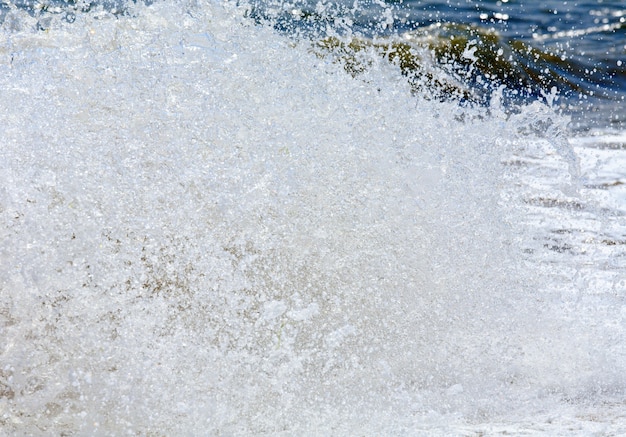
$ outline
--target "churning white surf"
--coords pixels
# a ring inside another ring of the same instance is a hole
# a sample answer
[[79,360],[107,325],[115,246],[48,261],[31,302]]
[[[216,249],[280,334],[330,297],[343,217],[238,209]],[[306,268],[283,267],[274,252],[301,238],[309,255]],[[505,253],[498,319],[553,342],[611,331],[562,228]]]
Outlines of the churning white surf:
[[[0,329],[0,415],[4,429],[21,434],[47,432],[171,434],[404,434],[470,423],[511,421],[582,404],[623,399],[625,364],[619,313],[605,327],[602,320],[577,320],[575,308],[562,317],[566,292],[550,293],[555,283],[572,290],[573,285],[547,269],[538,274],[527,247],[534,234],[510,158],[537,147],[554,157],[565,198],[576,192],[557,116],[540,102],[509,118],[499,108],[471,109],[414,95],[396,67],[373,55],[371,68],[356,79],[328,60],[315,55],[307,42],[297,42],[242,18],[246,9],[227,4],[192,2],[137,7],[128,18],[94,12],[34,33],[27,15],[16,10],[5,22],[0,53],[1,148],[0,153]],[[536,132],[537,122],[558,132]]]

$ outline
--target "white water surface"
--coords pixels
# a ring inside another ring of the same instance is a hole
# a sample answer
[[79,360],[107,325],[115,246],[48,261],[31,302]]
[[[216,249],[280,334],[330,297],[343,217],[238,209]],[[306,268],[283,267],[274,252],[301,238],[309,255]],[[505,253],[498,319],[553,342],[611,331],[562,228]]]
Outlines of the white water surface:
[[198,1],[137,6],[129,16],[114,17],[103,11],[77,15],[74,23],[53,22],[48,30],[35,32],[33,19],[19,9],[11,11],[0,37],[0,428],[5,435],[586,435],[619,435],[626,432],[626,297],[625,146],[623,133],[568,139],[566,121],[540,101],[508,116],[499,107],[471,108],[414,94],[397,68],[372,53],[368,70],[357,78],[314,51],[308,41],[296,41],[244,19],[245,7]]

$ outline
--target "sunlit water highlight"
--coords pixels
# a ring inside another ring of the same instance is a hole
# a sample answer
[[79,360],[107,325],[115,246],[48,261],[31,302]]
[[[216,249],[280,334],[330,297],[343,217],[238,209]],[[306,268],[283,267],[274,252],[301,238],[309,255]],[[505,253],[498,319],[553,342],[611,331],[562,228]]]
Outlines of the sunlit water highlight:
[[565,120],[546,104],[557,96],[548,94],[511,115],[494,98],[487,107],[470,107],[430,98],[428,89],[415,92],[396,66],[367,51],[368,68],[355,77],[305,41],[296,41],[247,19],[248,8],[200,2],[133,7],[130,16],[114,17],[104,11],[77,15],[75,21],[32,33],[34,18],[16,9],[1,43],[0,258],[0,421],[6,434],[187,435],[365,435],[465,434],[528,430],[548,435],[569,430],[624,432],[625,355],[623,173],[624,134],[568,139]]

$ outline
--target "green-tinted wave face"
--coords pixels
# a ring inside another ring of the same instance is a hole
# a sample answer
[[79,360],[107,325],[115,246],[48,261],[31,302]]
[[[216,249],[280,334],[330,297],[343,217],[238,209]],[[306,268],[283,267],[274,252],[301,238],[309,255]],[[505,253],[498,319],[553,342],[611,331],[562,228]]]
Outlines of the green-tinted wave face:
[[[447,65],[457,74],[476,86],[488,81],[508,88],[518,90],[526,95],[535,96],[554,87],[564,94],[577,94],[590,95],[598,92],[593,89],[595,84],[602,81],[602,77],[592,77],[588,67],[574,57],[563,52],[539,47],[521,39],[505,38],[495,31],[479,26],[463,24],[445,24],[432,26],[405,36],[410,39],[414,39],[420,43],[426,43],[439,63]],[[605,86],[610,88],[607,80]]]
[[536,95],[542,90],[549,89],[554,86],[564,90],[580,90],[578,86],[557,70],[573,67],[565,60],[530,46],[521,41],[507,41],[495,32],[480,27],[462,24],[448,24],[440,26],[433,26],[424,32],[420,32],[406,36],[420,44],[426,44],[440,64],[445,65],[448,69],[478,88],[487,88],[488,84],[503,85],[530,95]]
[[478,26],[448,23],[440,24],[394,36],[371,38],[351,36],[347,38],[333,37],[322,38],[317,43],[321,53],[330,54],[345,65],[346,70],[354,74],[362,73],[367,67],[368,57],[362,57],[358,54],[365,50],[375,50],[385,59],[399,67],[416,91],[428,87],[431,94],[440,98],[451,98],[487,104],[494,89],[502,89],[511,103],[537,98],[548,92],[556,92],[572,99],[594,95],[595,91],[586,80],[585,66],[564,56],[541,50],[521,40],[507,40],[495,31]]
[[413,41],[405,41],[395,38],[379,39],[375,40],[371,39],[354,37],[349,39],[344,39],[336,37],[328,37],[315,42],[314,51],[321,57],[330,57],[336,62],[343,64],[346,71],[355,76],[363,74],[371,65],[375,58],[369,56],[370,52],[374,52],[400,69],[411,85],[414,91],[422,94],[428,98],[434,98],[442,100],[459,100],[476,101],[480,100],[479,96],[454,75],[446,74],[445,70],[436,72],[432,60],[432,56],[425,46],[417,44]]

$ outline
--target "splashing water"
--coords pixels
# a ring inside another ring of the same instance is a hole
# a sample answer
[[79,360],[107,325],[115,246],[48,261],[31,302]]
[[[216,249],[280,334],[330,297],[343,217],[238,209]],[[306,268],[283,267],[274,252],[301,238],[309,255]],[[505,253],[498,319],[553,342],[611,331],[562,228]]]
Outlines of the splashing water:
[[[623,252],[604,252],[604,268],[589,269],[589,260],[600,259],[600,248],[587,255],[591,230],[602,248],[623,248],[623,221],[615,209],[608,213],[577,184],[582,168],[564,133],[566,121],[539,100],[511,114],[494,98],[486,108],[432,98],[432,88],[414,88],[399,68],[368,49],[353,52],[368,66],[356,75],[346,73],[343,64],[319,53],[317,42],[291,39],[246,18],[249,10],[230,3],[194,2],[129,6],[129,14],[117,17],[101,9],[52,22],[46,31],[29,31],[36,19],[16,8],[5,21],[0,52],[1,83],[0,226],[0,424],[10,434],[263,435],[461,433],[507,426],[549,432],[569,422],[586,423],[585,414],[605,415],[607,426],[623,430],[626,422],[613,409],[623,408],[625,385]],[[552,245],[553,222],[561,224],[560,239]]]

